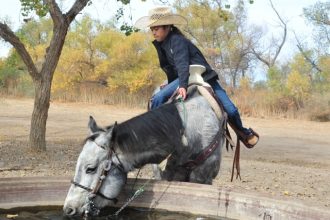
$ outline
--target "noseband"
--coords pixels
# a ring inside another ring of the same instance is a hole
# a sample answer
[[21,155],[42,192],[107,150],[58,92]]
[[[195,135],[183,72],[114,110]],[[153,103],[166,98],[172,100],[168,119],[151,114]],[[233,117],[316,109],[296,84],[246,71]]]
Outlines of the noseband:
[[116,198],[110,198],[106,196],[100,192],[99,191],[95,193],[93,193],[93,189],[89,188],[78,183],[72,180],[71,179],[71,183],[78,187],[79,187],[89,192],[91,192],[91,194],[94,194],[99,196],[105,199],[112,201],[116,204],[118,201],[118,199]]

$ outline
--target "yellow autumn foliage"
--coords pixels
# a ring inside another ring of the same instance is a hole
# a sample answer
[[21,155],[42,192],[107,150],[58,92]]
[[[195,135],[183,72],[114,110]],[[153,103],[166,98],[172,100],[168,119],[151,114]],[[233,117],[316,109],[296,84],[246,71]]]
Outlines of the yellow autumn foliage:
[[100,85],[100,82],[106,82],[109,92],[113,92],[125,90],[129,93],[135,93],[153,87],[165,78],[165,74],[160,72],[156,51],[151,43],[150,35],[145,33],[134,33],[130,36],[126,36],[116,30],[112,30],[106,29],[96,35],[87,42],[83,42],[79,43],[74,33],[69,34],[66,45],[63,49],[60,61],[54,75],[52,92],[67,92],[87,83],[91,83],[94,85]]
[[322,91],[330,92],[330,57],[326,56],[324,56],[320,58],[319,64],[322,70],[319,77],[320,77],[320,83],[319,83],[321,88],[319,89]]
[[291,64],[290,65],[291,69],[298,72],[302,75],[308,76],[306,75],[311,75],[312,68],[311,64],[307,61],[306,61],[305,57],[301,54],[296,54],[298,55],[295,55],[293,60]]
[[302,102],[306,100],[310,96],[311,88],[311,84],[307,76],[301,74],[297,71],[292,71],[288,76],[287,80],[287,84],[286,86],[290,95],[296,99],[297,101]]
[[45,54],[47,46],[48,45],[43,44],[39,44],[35,46],[26,45],[28,46],[26,47],[32,59],[36,65],[36,66],[40,71],[41,67],[41,66],[44,61]]
[[73,49],[75,48],[69,48],[65,47],[63,49],[61,57],[58,65],[54,75],[53,81],[52,92],[63,91],[69,91],[71,87],[72,87],[81,80],[86,77],[88,73],[86,65],[83,61],[85,60],[84,52],[83,48],[79,49],[80,48]]
[[252,84],[250,79],[247,77],[242,77],[240,80],[240,84],[239,88],[240,90],[249,91],[251,90],[251,84]]

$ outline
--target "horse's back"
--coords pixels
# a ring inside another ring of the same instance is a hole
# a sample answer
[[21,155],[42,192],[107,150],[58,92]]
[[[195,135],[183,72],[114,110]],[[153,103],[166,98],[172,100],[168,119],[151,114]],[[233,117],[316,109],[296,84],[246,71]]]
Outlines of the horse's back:
[[[192,143],[197,139],[202,140],[202,148],[205,148],[222,127],[223,122],[224,118],[219,119],[206,98],[199,94],[197,90],[193,92],[190,98],[188,98],[184,103],[179,102],[176,104],[182,120],[185,127],[185,133],[187,137]],[[198,147],[194,147],[197,151],[199,147]]]

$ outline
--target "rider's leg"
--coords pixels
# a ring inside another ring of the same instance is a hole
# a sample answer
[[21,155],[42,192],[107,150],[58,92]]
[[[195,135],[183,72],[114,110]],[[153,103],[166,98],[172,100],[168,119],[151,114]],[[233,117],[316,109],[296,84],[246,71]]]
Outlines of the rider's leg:
[[158,107],[167,101],[172,95],[178,87],[179,85],[179,79],[177,79],[168,84],[158,92],[151,98],[151,109],[154,109]]
[[229,98],[225,91],[220,85],[217,81],[216,79],[213,79],[209,81],[208,82],[221,102],[224,108],[224,109],[228,115],[228,119],[230,123],[232,123],[235,127],[241,131],[246,135],[251,135],[251,131],[248,129],[244,127],[243,127],[239,112],[238,111],[237,107],[235,106]]

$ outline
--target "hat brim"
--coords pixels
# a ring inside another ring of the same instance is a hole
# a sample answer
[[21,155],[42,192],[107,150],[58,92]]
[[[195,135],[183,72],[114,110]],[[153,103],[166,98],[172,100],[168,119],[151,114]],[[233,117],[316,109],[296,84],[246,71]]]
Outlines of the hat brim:
[[183,16],[174,14],[170,14],[172,15],[165,16],[155,21],[154,20],[150,20],[150,16],[146,16],[142,17],[135,22],[134,27],[138,28],[139,29],[144,29],[150,27],[158,26],[163,25],[187,25],[188,22],[187,21]]

